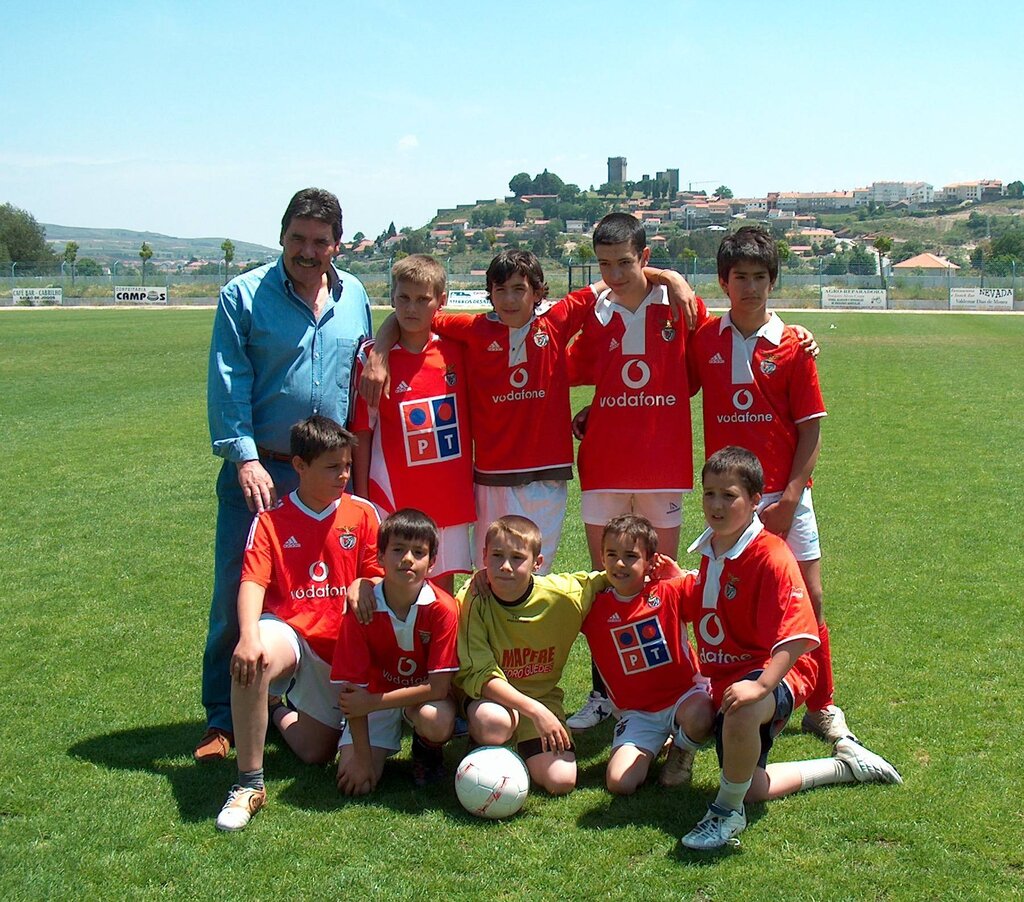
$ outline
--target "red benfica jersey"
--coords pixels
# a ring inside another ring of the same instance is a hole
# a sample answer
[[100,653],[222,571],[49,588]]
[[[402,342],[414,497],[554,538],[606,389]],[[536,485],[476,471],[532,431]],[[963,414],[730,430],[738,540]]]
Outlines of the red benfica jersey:
[[[408,506],[425,512],[442,528],[475,521],[466,372],[461,345],[432,334],[421,353],[411,353],[396,343],[390,354],[391,393],[381,399],[379,409],[370,409],[360,395],[356,400],[350,428],[355,432],[373,430],[368,498],[386,514]],[[366,362],[366,353],[373,343],[367,342],[359,354],[357,378]]]
[[692,685],[697,669],[696,656],[687,639],[680,613],[683,594],[680,582],[667,580],[648,584],[640,594],[629,600],[622,600],[610,589],[597,595],[581,629],[587,640],[594,660],[615,705],[621,709],[656,712],[673,705]]
[[752,451],[759,459],[764,470],[766,493],[782,492],[788,483],[798,437],[797,424],[826,415],[814,360],[800,346],[794,330],[772,313],[768,323],[747,341],[733,326],[727,312],[722,318],[712,318],[693,336],[688,357],[692,391],[703,387],[703,411],[705,450],[707,456],[728,445],[739,445]]
[[[757,517],[731,549],[717,559],[712,556],[710,528],[689,550],[700,549],[702,558],[698,575],[681,578],[684,588],[683,619],[693,622],[700,672],[711,680],[713,700],[718,705],[726,688],[749,673],[765,667],[778,645],[797,638],[811,639],[818,646],[818,627],[798,564],[784,540],[766,531]],[[799,657],[785,678],[794,694],[796,706],[802,704],[815,681],[816,667],[807,653]]]
[[386,606],[381,583],[375,587],[376,610],[369,625],[360,624],[351,609],[343,616],[331,672],[331,681],[344,681],[367,687],[369,692],[378,693],[426,683],[431,673],[458,671],[457,649],[458,609],[454,599],[436,586],[425,582],[404,623]]
[[518,485],[542,479],[571,479],[573,455],[569,382],[563,355],[571,338],[579,331],[594,302],[594,293],[588,287],[555,303],[544,301],[528,324],[516,330],[502,324],[496,313],[476,314],[438,312],[434,318],[434,329],[464,344],[470,374],[469,394],[475,446],[475,482],[486,485]]
[[258,514],[251,527],[243,559],[241,580],[254,582],[267,588],[262,611],[275,615],[290,625],[305,638],[314,652],[325,661],[332,660],[348,586],[357,578],[383,575],[377,561],[376,543],[379,520],[373,506],[363,499],[346,494],[322,512],[316,513],[305,506],[294,491],[271,511]]
[[[686,363],[688,339],[685,324],[673,320],[665,288],[656,285],[634,314],[614,302],[606,291],[597,299],[593,315],[586,318],[581,335],[569,350],[571,384],[595,384],[595,394],[578,460],[582,489],[617,492],[650,491],[686,491],[692,488],[693,476],[690,394]],[[708,316],[702,301],[698,299],[698,325]]]

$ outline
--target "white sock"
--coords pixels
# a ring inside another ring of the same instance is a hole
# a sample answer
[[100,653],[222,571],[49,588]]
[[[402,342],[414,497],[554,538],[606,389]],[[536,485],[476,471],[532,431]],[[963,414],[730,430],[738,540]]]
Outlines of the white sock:
[[678,747],[695,752],[699,751],[704,744],[697,742],[690,738],[683,728],[677,726],[674,737],[674,744]]
[[797,768],[801,778],[801,790],[811,789],[820,786],[857,782],[848,764],[839,759],[835,757],[792,762],[792,766]]
[[743,782],[729,782],[722,773],[720,777],[720,788],[713,804],[720,809],[728,811],[739,811],[743,809],[743,800],[752,783],[752,778]]

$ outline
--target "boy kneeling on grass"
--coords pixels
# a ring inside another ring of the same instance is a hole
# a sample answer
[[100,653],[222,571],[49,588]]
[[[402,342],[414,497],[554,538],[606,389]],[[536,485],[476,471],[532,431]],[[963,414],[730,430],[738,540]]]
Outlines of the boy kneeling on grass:
[[730,445],[714,453],[703,467],[703,506],[709,529],[689,548],[703,554],[698,576],[688,575],[682,616],[694,624],[700,671],[711,680],[712,700],[719,710],[715,722],[716,745],[722,769],[718,794],[701,821],[680,840],[687,849],[706,850],[725,846],[747,826],[744,801],[766,801],[818,786],[854,782],[903,783],[895,767],[848,736],[838,741],[832,758],[772,764],[766,763],[770,748],[794,709],[803,703],[816,680],[816,664],[807,653],[818,644],[818,626],[799,567],[784,540],[766,531],[756,513],[763,492],[763,472],[757,457],[745,449]]
[[[272,719],[286,742],[305,763],[325,763],[335,756],[342,718],[336,689],[330,683],[330,671],[348,586],[357,578],[380,575],[375,553],[379,517],[370,503],[343,492],[350,474],[354,437],[330,418],[315,415],[293,426],[290,437],[292,464],[299,476],[299,487],[271,510],[256,515],[246,544],[238,600],[240,638],[230,661],[232,712],[239,774],[215,823],[221,831],[243,830],[266,802],[263,761],[268,720]],[[279,696],[287,690],[289,703],[268,705],[270,695]]]
[[[362,795],[373,791],[382,776],[385,760],[400,748],[403,715],[414,728],[412,751],[414,782],[421,787],[444,776],[442,749],[454,730],[455,706],[450,696],[452,677],[458,669],[457,645],[458,611],[454,598],[425,579],[438,556],[439,532],[435,522],[418,510],[404,508],[390,515],[381,525],[377,547],[384,577],[373,589],[372,616],[360,618],[356,604],[350,605],[342,620],[330,678],[341,688],[339,705],[347,720],[341,741],[336,784],[347,795]],[[352,586],[353,598],[358,598],[368,587]]]

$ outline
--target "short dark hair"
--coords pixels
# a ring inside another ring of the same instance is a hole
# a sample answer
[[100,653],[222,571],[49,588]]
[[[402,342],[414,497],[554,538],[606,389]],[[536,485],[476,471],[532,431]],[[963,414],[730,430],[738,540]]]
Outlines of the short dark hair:
[[746,226],[723,238],[717,253],[717,267],[719,279],[727,282],[732,268],[738,263],[745,262],[762,264],[767,268],[772,284],[777,280],[779,269],[779,260],[777,243],[769,233],[758,227]]
[[705,463],[701,471],[702,481],[707,474],[721,475],[726,474],[734,474],[748,495],[763,494],[764,478],[762,466],[757,456],[747,449],[737,446],[726,446],[711,455]]
[[330,192],[319,188],[306,188],[297,192],[290,201],[281,222],[281,240],[294,218],[308,219],[330,224],[335,242],[339,241],[342,235],[343,216],[341,206],[337,196]]
[[539,527],[531,519],[518,515],[505,515],[492,522],[485,533],[484,550],[488,548],[492,541],[498,538],[512,538],[524,544],[535,557],[541,553],[542,543],[542,535]]
[[595,249],[600,245],[611,245],[629,242],[639,258],[647,244],[646,234],[643,224],[633,215],[622,212],[614,212],[603,217],[595,228],[592,239],[592,243]]
[[602,545],[609,536],[616,536],[631,540],[639,544],[643,550],[646,557],[649,558],[656,554],[658,549],[658,534],[648,519],[634,515],[623,515],[614,518],[605,525],[602,535]]
[[308,464],[324,453],[345,448],[353,448],[357,443],[356,437],[331,418],[320,415],[314,415],[297,423],[290,430],[290,452],[292,457],[299,457]]
[[439,531],[434,521],[421,511],[411,508],[404,508],[394,512],[385,519],[379,528],[377,547],[381,554],[385,553],[392,538],[424,543],[428,545],[430,558],[435,559],[439,544]]
[[525,250],[511,250],[505,249],[492,259],[486,272],[486,287],[489,298],[494,287],[505,283],[514,275],[521,275],[525,277],[534,291],[543,299],[548,293],[548,288],[540,262],[532,252]]

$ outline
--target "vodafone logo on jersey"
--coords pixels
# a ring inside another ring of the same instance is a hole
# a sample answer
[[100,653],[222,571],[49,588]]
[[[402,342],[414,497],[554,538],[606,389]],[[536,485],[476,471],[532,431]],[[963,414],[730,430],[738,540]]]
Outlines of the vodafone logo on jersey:
[[732,402],[735,409],[742,411],[748,410],[753,404],[753,395],[748,389],[740,389],[735,392],[732,398]]
[[621,374],[623,382],[627,387],[636,390],[643,388],[650,380],[651,374],[650,369],[646,362],[636,359],[626,360],[622,368]]
[[546,393],[545,389],[526,390],[525,387],[529,380],[529,374],[526,366],[518,366],[510,372],[509,379],[511,390],[505,393],[492,395],[493,404],[508,402],[545,398]]
[[410,658],[404,656],[399,659],[397,668],[400,675],[406,677],[415,672],[416,668],[416,661]]
[[528,373],[525,367],[518,367],[510,373],[510,383],[513,388],[520,389],[526,385],[528,380]]
[[316,561],[309,567],[309,577],[315,582],[325,582],[329,574],[329,570],[326,564],[322,561]]
[[716,646],[720,644],[724,638],[724,630],[716,612],[709,612],[700,620],[698,628],[701,637],[705,643]]
[[329,569],[325,561],[319,560],[309,566],[309,576],[313,583],[309,586],[292,590],[291,597],[296,600],[329,598],[338,597],[344,598],[346,594],[346,587],[342,587],[326,584],[329,574]]

